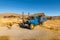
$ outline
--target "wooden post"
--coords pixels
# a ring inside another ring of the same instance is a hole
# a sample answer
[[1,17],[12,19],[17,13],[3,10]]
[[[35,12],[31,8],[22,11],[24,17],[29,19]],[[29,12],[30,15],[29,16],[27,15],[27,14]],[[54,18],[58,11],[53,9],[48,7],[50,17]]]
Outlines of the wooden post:
[[28,11],[28,19],[30,19],[29,16],[30,18],[30,13]]
[[22,19],[24,22],[24,12],[22,12]]
[[30,14],[28,11],[28,16],[29,18]]

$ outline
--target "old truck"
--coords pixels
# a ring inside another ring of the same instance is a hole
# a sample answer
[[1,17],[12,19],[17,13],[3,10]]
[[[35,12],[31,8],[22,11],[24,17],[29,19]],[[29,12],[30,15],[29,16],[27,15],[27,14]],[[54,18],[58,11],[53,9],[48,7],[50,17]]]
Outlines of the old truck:
[[28,20],[25,21],[24,19],[23,23],[20,23],[19,26],[23,28],[34,29],[35,26],[39,24],[41,24],[42,25],[45,20],[46,22],[47,18],[40,16],[30,16]]

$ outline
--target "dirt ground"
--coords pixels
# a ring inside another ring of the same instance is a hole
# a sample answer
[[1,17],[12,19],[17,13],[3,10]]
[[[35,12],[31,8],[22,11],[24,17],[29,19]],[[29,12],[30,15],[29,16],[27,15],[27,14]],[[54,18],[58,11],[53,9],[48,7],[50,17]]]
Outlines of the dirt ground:
[[[12,22],[13,23],[13,22],[17,22],[17,21],[19,22],[18,20],[14,19],[13,21],[11,19],[2,19],[2,18],[0,18],[1,20],[0,20],[0,40],[60,40],[60,20],[48,20],[48,21],[44,22],[42,26],[40,25],[35,26],[35,28],[32,30],[21,28],[17,24],[13,24],[12,27],[10,29],[6,25],[10,25],[6,23]],[[7,38],[6,38],[7,35]],[[14,20],[16,20],[14,21]],[[3,27],[3,26],[5,26]],[[1,36],[3,36],[1,37]],[[20,19],[19,19],[20,20]],[[8,21],[9,20],[9,21]],[[4,24],[3,23],[4,23]],[[5,24],[6,24],[6,25]],[[1,26],[2,25],[2,26]],[[55,29],[56,29],[56,30]],[[4,38],[5,37],[5,38]],[[3,38],[3,39],[2,38]],[[6,39],[5,38],[6,38]]]
[[11,29],[9,29],[6,27],[0,27],[0,36],[9,36],[10,38],[10,40],[60,40],[60,31],[58,31],[47,29],[43,27],[39,26],[37,26],[32,30],[21,28],[16,24],[14,25],[13,25]]

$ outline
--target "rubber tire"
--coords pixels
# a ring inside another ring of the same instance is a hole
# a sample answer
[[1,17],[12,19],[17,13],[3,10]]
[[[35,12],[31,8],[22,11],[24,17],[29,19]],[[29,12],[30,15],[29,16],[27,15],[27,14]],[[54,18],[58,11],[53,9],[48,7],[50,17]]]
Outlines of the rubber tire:
[[22,22],[20,25],[21,28],[24,28],[24,24]]
[[31,24],[30,27],[31,30],[34,29],[34,24]]

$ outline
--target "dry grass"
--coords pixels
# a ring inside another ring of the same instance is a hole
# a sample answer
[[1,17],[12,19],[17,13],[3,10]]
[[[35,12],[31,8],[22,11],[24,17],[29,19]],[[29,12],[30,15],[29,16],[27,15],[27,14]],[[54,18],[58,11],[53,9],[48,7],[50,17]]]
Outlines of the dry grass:
[[[23,29],[16,26],[13,27],[13,26],[11,30],[8,30],[7,28],[0,28],[1,29],[0,34],[8,34],[12,36],[12,39],[19,40],[19,39],[23,39],[23,40],[40,40],[41,39],[41,40],[60,40],[60,32],[58,32],[56,31],[56,32],[55,31],[51,31],[51,30],[46,30],[48,28],[48,29],[52,29],[52,30],[60,30],[60,20],[47,20],[46,22],[43,23],[43,25],[44,27],[39,27],[39,25],[37,25],[37,27],[35,27],[33,30]],[[17,22],[18,23],[20,19],[18,20],[13,18],[13,19],[11,18],[11,19],[4,19],[4,18],[0,18],[1,20],[0,20],[0,27],[1,27],[2,24],[2,27],[4,26],[5,27],[7,25],[9,26],[9,25],[12,25]],[[2,36],[0,37],[0,40],[10,40],[9,37],[6,36]],[[28,39],[26,39],[27,37]],[[12,32],[12,31],[14,31]],[[17,21],[18,21],[18,22]],[[17,38],[17,39],[16,38]]]
[[17,24],[22,22],[22,20],[18,18],[0,18],[0,25],[1,27],[8,26],[12,26],[13,24]]
[[47,21],[43,23],[43,26],[49,29],[56,30],[60,30],[60,20],[47,20]]
[[[3,27],[7,26],[11,26],[15,24],[22,23],[22,19],[18,18],[0,18],[0,26]],[[60,20],[47,20],[47,21],[43,23],[43,26],[46,28],[53,30],[60,30]]]
[[0,40],[10,40],[9,36],[0,36]]

